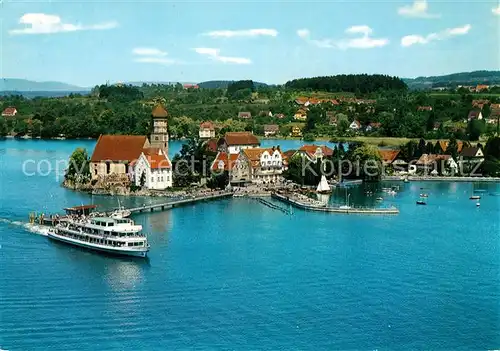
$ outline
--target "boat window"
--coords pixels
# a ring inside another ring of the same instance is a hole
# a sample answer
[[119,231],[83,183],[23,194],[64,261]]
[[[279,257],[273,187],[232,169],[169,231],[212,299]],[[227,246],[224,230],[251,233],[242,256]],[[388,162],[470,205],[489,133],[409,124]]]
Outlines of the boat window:
[[128,245],[129,246],[133,246],[134,243],[129,242]]

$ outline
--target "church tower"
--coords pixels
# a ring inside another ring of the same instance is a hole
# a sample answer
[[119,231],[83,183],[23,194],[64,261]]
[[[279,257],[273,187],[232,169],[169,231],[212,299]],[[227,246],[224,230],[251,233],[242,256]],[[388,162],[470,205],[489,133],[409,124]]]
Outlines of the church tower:
[[168,124],[167,120],[168,114],[166,110],[161,104],[156,105],[152,112],[152,131],[150,137],[150,143],[151,147],[158,148],[162,149],[165,155],[168,155],[168,139],[169,141],[168,132]]

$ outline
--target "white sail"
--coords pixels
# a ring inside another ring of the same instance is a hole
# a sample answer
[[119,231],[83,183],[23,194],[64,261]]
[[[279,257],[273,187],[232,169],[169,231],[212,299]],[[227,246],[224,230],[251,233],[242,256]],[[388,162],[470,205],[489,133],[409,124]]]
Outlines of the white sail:
[[317,187],[317,192],[330,192],[331,190],[330,186],[329,185],[325,176],[323,175],[321,178],[321,180]]

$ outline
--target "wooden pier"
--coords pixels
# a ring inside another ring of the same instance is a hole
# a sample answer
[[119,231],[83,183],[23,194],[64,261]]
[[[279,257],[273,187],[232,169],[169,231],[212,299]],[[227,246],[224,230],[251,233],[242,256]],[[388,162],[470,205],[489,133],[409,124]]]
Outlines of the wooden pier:
[[296,198],[292,195],[273,193],[272,197],[286,203],[298,208],[309,211],[323,212],[327,213],[348,214],[358,214],[381,215],[394,215],[399,214],[399,210],[395,207],[389,208],[365,208],[343,207],[334,207],[315,205],[308,204]]
[[197,202],[207,201],[211,200],[224,198],[228,198],[233,196],[233,192],[229,191],[221,191],[214,194],[205,195],[201,196],[195,196],[188,198],[166,202],[164,203],[145,205],[138,207],[128,209],[132,214],[136,213],[145,212],[162,211],[171,209],[177,207],[193,204]]

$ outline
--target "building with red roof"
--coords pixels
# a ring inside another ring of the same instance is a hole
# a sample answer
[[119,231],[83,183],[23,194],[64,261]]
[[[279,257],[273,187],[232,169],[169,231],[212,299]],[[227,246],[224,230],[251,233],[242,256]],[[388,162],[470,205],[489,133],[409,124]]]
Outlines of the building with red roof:
[[219,139],[218,146],[219,151],[227,152],[231,154],[237,154],[243,149],[258,147],[260,146],[260,142],[258,138],[250,132],[227,132],[223,138]]
[[164,154],[161,148],[144,148],[138,159],[131,162],[131,169],[130,176],[136,186],[143,187],[154,190],[163,190],[172,186],[173,182],[172,169],[172,165],[167,155]]
[[215,138],[215,125],[210,121],[205,121],[200,124],[199,133],[199,138],[202,139],[206,139]]
[[5,117],[15,117],[18,112],[16,108],[14,107],[6,107],[2,112],[2,116]]

